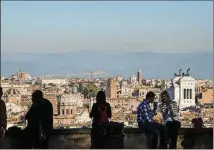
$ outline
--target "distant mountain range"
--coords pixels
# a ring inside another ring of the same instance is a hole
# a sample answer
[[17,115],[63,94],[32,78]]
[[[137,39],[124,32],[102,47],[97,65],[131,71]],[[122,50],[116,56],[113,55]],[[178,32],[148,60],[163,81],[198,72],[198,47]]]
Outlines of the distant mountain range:
[[6,54],[2,53],[1,58],[1,72],[3,76],[7,76],[12,74],[21,69],[26,72],[30,73],[33,76],[53,74],[57,75],[61,74],[70,75],[68,74],[87,72],[97,70],[101,70],[105,71],[112,76],[114,76],[119,73],[121,73],[126,77],[130,76],[133,72],[137,73],[138,69],[142,69],[143,77],[148,78],[162,78],[164,79],[173,77],[173,73],[178,71],[181,67],[185,73],[188,68],[191,68],[190,74],[196,78],[207,79],[212,79],[213,75],[213,52],[195,53],[188,53],[168,54],[162,53],[140,52],[132,52],[110,51],[75,51],[77,52],[61,53],[38,53],[32,54],[28,53],[18,54]]

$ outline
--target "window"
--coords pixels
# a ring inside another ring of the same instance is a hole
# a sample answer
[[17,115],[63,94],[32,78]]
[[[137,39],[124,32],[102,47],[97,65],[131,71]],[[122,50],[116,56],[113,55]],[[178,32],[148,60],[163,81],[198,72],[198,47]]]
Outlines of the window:
[[73,111],[71,108],[71,115]]
[[64,109],[62,109],[62,115],[64,115]]
[[192,89],[190,89],[190,99],[192,99]]
[[186,89],[184,89],[183,98],[186,99]]
[[69,112],[69,109],[66,109],[66,113],[68,116]]
[[190,93],[188,88],[187,91],[187,99],[189,99],[189,93]]

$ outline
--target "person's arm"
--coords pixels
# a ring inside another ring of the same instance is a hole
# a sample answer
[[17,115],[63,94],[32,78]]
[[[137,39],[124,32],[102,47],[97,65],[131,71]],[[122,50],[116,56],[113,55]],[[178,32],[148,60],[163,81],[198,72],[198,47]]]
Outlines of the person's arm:
[[0,103],[1,109],[0,107],[1,111],[0,109],[1,113],[0,116],[1,114],[1,122],[0,120],[1,124],[0,125],[1,129],[6,130],[7,126],[7,119],[6,106],[4,101],[0,100],[1,104]]
[[154,122],[153,121],[152,119],[149,115],[149,113],[151,113],[153,112],[150,112],[148,106],[147,105],[143,105],[141,106],[142,114],[142,118],[146,121],[150,123]]
[[[169,109],[165,103],[161,103],[159,107],[160,110],[163,116],[166,116],[168,113]],[[164,107],[164,105],[165,105],[165,106]]]
[[25,115],[25,120],[28,120],[29,118],[30,113],[32,112],[35,106],[35,103],[33,103],[30,107],[28,111]]
[[202,118],[200,116],[199,120],[202,127],[203,128],[205,128],[205,126]]
[[107,111],[108,109],[107,114],[109,119],[111,119],[112,115],[111,107],[109,103],[107,103]]
[[177,117],[178,116],[178,112],[177,109],[178,111],[177,103],[176,102],[172,102],[172,105],[170,106],[173,106],[169,108],[170,114],[171,112],[172,117]]
[[30,109],[29,111],[28,109],[28,111],[25,115],[25,120],[28,120],[29,114]]
[[48,107],[46,108],[48,109],[47,114],[47,121],[48,127],[50,131],[50,133],[53,129],[53,107],[51,103],[49,101],[47,104]]
[[153,110],[154,115],[157,115],[158,105],[157,103],[153,103],[153,107],[154,105]]
[[95,109],[96,105],[97,104],[93,104],[92,109],[89,115],[90,118],[93,118],[95,115],[95,111],[96,107]]
[[48,114],[49,117],[50,129],[53,130],[53,107],[51,103],[49,103],[49,108],[50,106],[49,111],[49,116]]
[[49,100],[45,100],[44,104],[41,104],[43,105],[39,108],[43,109],[42,114],[43,112],[44,117],[42,117],[42,119],[44,123],[48,137],[50,135],[53,129],[53,107]]
[[191,127],[194,128],[195,120],[196,119],[192,119],[192,122]]

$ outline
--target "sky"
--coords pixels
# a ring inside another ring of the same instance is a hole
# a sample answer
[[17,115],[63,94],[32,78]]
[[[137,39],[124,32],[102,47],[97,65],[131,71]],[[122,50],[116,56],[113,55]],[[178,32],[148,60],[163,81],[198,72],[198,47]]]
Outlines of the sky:
[[47,52],[57,53],[70,52],[84,50],[94,50],[105,51],[109,50],[130,51],[146,51],[162,53],[211,52],[213,51],[213,1],[176,1],[170,2],[144,1],[140,2],[124,1],[123,2],[103,1],[92,2],[92,1],[77,2],[71,1],[63,2],[57,1],[45,2],[33,1],[29,2],[17,1],[19,2],[12,1],[8,2],[4,1],[1,5],[1,52],[6,54],[27,53],[49,53]]

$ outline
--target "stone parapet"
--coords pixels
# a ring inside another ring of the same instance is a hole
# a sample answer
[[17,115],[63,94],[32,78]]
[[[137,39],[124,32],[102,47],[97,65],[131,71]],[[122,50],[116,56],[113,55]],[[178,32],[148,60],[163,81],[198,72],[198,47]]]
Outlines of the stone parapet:
[[[54,149],[89,149],[91,144],[90,139],[90,135],[91,129],[89,128],[77,128],[73,129],[55,129],[53,130],[53,134],[50,140],[49,147],[49,148]],[[189,136],[185,139],[187,144],[189,140],[193,140],[194,142],[193,148],[198,149],[212,149],[213,147],[213,128],[204,128],[199,130],[195,130],[191,128],[181,128],[179,132],[178,144],[178,148],[182,148],[181,143],[185,134]],[[146,149],[147,147],[147,139],[145,134],[140,129],[136,128],[124,128],[123,132],[124,132],[125,137],[124,138],[124,148],[127,149]],[[12,140],[12,139],[7,136],[1,140],[1,148],[10,148],[10,144]]]

